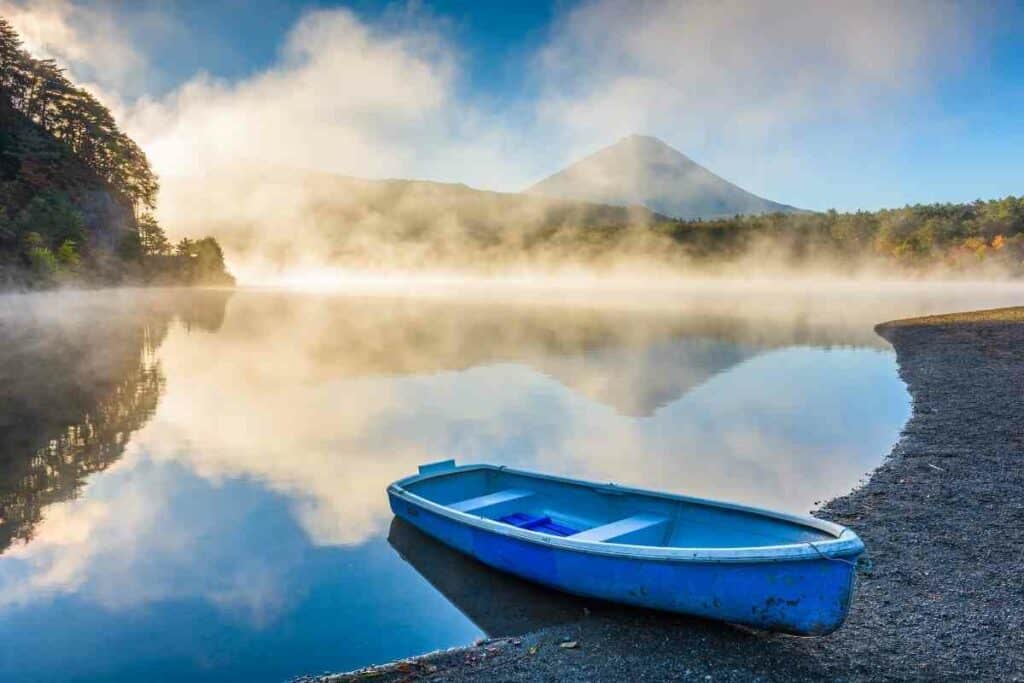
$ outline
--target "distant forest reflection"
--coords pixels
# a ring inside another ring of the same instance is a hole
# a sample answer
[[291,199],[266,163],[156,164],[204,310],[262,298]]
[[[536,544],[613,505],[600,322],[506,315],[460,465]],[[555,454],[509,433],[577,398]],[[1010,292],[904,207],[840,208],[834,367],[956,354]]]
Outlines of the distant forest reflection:
[[165,382],[156,353],[175,317],[188,327],[216,331],[223,322],[225,304],[231,293],[226,291],[180,290],[172,293],[52,294],[7,297],[0,321],[0,431],[0,553],[15,541],[29,541],[46,505],[75,497],[85,477],[105,469],[120,458],[131,434],[147,422],[154,413]]

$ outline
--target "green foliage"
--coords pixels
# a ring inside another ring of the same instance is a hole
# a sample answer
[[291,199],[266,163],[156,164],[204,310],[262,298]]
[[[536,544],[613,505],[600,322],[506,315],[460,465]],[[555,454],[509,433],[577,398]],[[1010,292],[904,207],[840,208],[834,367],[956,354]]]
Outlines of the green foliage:
[[185,258],[192,258],[195,254],[194,246],[195,242],[187,237],[181,239],[174,249],[177,256]]
[[39,235],[47,246],[56,246],[68,240],[80,243],[85,239],[84,220],[81,214],[64,193],[49,190],[35,196],[17,217],[14,228],[16,233],[22,234],[31,232]]
[[37,247],[45,247],[45,241],[41,235],[35,232],[30,232],[22,233],[21,240],[23,248],[26,252],[31,249]]
[[184,281],[191,284],[233,284],[233,278],[227,273],[221,247],[214,237],[206,237],[198,240],[191,240],[185,237],[177,244],[175,251],[180,263],[179,267],[183,275]]
[[150,256],[163,256],[171,253],[171,245],[162,228],[158,223],[153,215],[145,212],[137,221],[140,245],[143,253]]
[[57,261],[60,265],[62,269],[73,270],[80,264],[80,257],[75,242],[69,239],[62,242],[55,255]]
[[28,249],[27,256],[30,267],[35,274],[44,279],[49,279],[58,271],[58,263],[56,258],[52,252],[48,248],[40,246],[35,246]]
[[141,149],[119,129],[110,112],[91,94],[73,85],[52,59],[37,60],[23,50],[20,38],[7,21],[0,17],[0,94],[18,111],[26,116],[46,132],[64,144],[116,192],[136,207],[154,208],[158,187],[158,181]]
[[206,281],[213,277],[217,277],[225,272],[225,264],[222,250],[218,242],[213,237],[205,237],[195,242],[195,255],[193,261],[201,281]]
[[11,221],[5,208],[0,206],[0,245],[13,242],[17,239],[18,233],[13,222]]
[[219,245],[211,238],[183,241],[175,251],[153,214],[159,184],[143,151],[119,129],[110,112],[94,96],[71,83],[53,60],[32,58],[23,48],[22,41],[7,21],[0,17],[0,270],[15,269],[11,281],[42,285],[78,279],[101,282],[230,283]]
[[1024,259],[1018,246],[1024,242],[1024,197],[1012,197],[961,204],[917,205],[873,212],[839,213],[835,212],[782,214],[737,217],[710,221],[679,221],[655,229],[665,232],[690,255],[699,258],[718,259],[744,256],[753,248],[772,247],[795,265],[824,257],[832,263],[855,265],[872,258],[887,260],[895,267],[915,269],[940,265],[967,268],[989,261],[1008,267],[1013,272],[1024,273]]
[[123,235],[119,241],[116,248],[116,252],[119,258],[125,261],[134,262],[141,261],[144,253],[138,232],[130,232]]

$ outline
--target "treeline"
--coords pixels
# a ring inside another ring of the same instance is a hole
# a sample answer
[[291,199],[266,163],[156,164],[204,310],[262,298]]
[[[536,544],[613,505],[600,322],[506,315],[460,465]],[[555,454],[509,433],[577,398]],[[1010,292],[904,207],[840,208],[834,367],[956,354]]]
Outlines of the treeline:
[[154,209],[159,185],[144,153],[133,140],[120,131],[110,112],[88,92],[73,85],[52,59],[35,59],[23,49],[20,37],[6,20],[0,18],[0,88],[12,106],[70,149],[78,159],[93,171],[135,209]]
[[1011,196],[1001,199],[960,204],[933,204],[875,211],[776,214],[705,221],[683,221],[661,224],[654,229],[670,237],[696,259],[736,259],[761,253],[767,258],[779,258],[796,267],[813,261],[832,266],[861,266],[867,261],[901,270],[926,271],[939,269],[968,272],[991,267],[1015,275],[1024,275],[1024,198]]
[[68,281],[107,284],[120,282],[205,283],[226,284],[233,281],[225,269],[222,251],[214,239],[186,240],[172,246],[153,215],[159,184],[144,152],[119,128],[111,113],[93,95],[74,85],[52,59],[35,59],[24,49],[18,34],[6,20],[0,17],[0,284],[36,286]]
[[1024,197],[1013,197],[960,204],[917,205],[876,211],[780,213],[709,220],[673,220],[629,221],[629,217],[570,215],[548,224],[506,211],[476,223],[465,220],[465,212],[431,213],[433,199],[401,204],[415,207],[423,226],[381,209],[364,225],[357,219],[345,220],[346,230],[332,231],[330,247],[347,264],[371,263],[379,253],[400,267],[454,267],[490,271],[527,264],[547,268],[581,265],[598,269],[658,265],[667,273],[734,276],[818,271],[820,275],[902,277],[1024,277]]

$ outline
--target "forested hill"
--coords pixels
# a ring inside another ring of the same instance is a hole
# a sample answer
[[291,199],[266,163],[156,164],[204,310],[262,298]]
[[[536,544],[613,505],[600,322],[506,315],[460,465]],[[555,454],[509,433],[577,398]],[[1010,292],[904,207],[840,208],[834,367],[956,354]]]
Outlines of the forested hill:
[[119,129],[109,111],[95,97],[71,83],[53,60],[36,60],[23,49],[18,34],[0,17],[0,287],[33,287],[64,283],[85,284],[149,283],[186,284],[230,284],[233,280],[225,271],[222,252],[213,237],[170,244],[153,216],[159,184],[143,151]]
[[752,260],[795,268],[818,266],[836,274],[870,267],[879,275],[993,275],[1024,276],[1024,197],[1011,197],[962,203],[915,205],[892,209],[843,213],[834,211],[744,216],[708,221],[682,221],[657,228],[686,251],[691,262],[748,263]]

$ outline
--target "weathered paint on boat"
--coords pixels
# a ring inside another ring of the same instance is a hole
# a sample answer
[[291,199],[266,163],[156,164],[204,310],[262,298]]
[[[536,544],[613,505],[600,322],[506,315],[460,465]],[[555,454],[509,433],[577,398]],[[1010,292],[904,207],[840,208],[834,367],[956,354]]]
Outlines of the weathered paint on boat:
[[421,466],[419,474],[395,482],[387,489],[392,510],[399,517],[447,545],[497,569],[573,594],[803,635],[823,635],[841,626],[848,612],[854,587],[856,560],[865,547],[853,531],[827,521],[722,502],[583,481],[489,465],[456,466],[452,460]]

